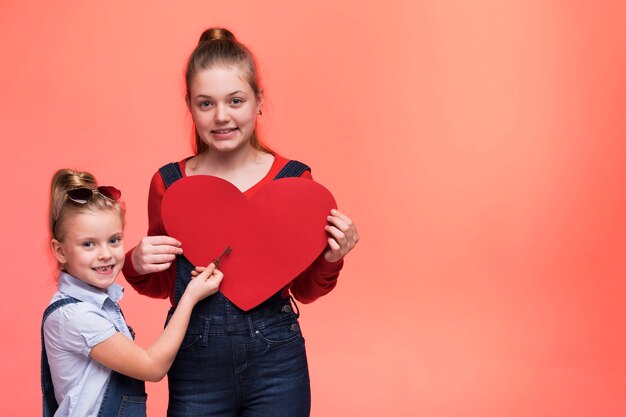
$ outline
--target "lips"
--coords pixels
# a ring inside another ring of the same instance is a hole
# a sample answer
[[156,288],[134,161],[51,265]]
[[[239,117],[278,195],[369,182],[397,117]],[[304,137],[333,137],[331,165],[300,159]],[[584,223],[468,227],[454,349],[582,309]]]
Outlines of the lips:
[[219,129],[211,130],[211,135],[214,139],[219,140],[227,140],[232,139],[237,137],[239,130],[238,128],[222,128],[224,129]]
[[237,128],[231,128],[227,129],[220,129],[212,130],[211,133],[218,134],[227,134],[237,130]]

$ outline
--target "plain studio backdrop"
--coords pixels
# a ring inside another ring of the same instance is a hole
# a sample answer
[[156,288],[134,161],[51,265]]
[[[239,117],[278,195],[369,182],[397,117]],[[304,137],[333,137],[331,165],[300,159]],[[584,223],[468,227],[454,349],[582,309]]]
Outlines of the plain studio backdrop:
[[[39,377],[41,315],[55,289],[46,243],[46,218],[49,181],[56,168],[70,167],[93,172],[102,183],[120,187],[127,205],[126,246],[131,249],[146,232],[148,180],[160,165],[190,155],[191,121],[184,104],[183,68],[203,29],[220,25],[231,29],[258,57],[267,104],[260,119],[262,138],[280,153],[311,165],[315,179],[332,191],[340,207],[356,221],[362,240],[347,261],[336,290],[311,305],[300,306],[312,380],[312,416],[620,416],[626,414],[625,262],[626,210],[626,3],[619,1],[460,0],[372,1],[69,1],[61,2],[2,0],[0,4],[0,137],[2,141],[2,284],[0,312],[4,337],[0,347],[0,416],[39,416],[41,404]],[[118,282],[127,288],[122,306],[143,347],[149,346],[161,331],[169,302],[139,296],[120,275]],[[150,417],[166,414],[167,382],[148,383]]]

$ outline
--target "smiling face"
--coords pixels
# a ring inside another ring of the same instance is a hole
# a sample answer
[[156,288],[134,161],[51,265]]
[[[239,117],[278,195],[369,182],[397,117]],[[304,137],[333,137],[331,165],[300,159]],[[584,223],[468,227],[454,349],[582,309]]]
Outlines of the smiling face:
[[236,67],[222,67],[218,66],[199,71],[194,77],[190,86],[190,94],[187,101],[199,137],[210,149],[219,152],[232,152],[251,145],[250,140],[256,125],[256,117],[262,103],[262,97],[257,97],[241,71]]
[[78,279],[98,289],[105,290],[114,282],[124,263],[125,255],[123,241],[123,224],[120,215],[112,210],[98,210],[96,211],[84,211],[73,213],[63,224],[64,232],[62,241],[52,239],[52,247],[54,256],[63,266],[63,270]]

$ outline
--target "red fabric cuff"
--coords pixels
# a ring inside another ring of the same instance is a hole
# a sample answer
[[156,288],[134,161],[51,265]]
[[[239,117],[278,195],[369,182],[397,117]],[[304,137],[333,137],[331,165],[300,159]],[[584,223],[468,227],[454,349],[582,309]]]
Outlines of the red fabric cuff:
[[141,276],[134,268],[133,264],[132,263],[132,254],[135,248],[132,249],[126,253],[125,257],[125,261],[124,265],[122,269],[122,272],[127,279],[129,278]]

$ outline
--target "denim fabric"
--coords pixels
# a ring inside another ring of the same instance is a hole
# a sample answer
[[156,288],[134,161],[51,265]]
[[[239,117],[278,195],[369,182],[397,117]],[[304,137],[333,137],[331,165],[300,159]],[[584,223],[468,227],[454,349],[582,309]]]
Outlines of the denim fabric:
[[277,417],[305,417],[310,415],[310,386],[304,339],[289,299],[282,300],[278,293],[260,306],[246,312],[239,309],[218,292],[197,307],[192,317],[187,333],[168,376],[170,399],[168,409],[168,417],[214,416]]
[[110,380],[104,395],[103,400],[98,413],[98,417],[146,417],[146,404],[147,396],[145,393],[145,385],[143,381],[137,380],[114,371],[111,371]]

